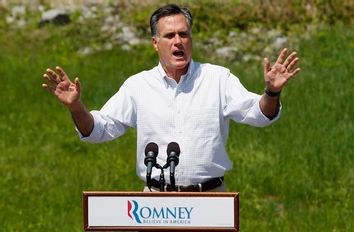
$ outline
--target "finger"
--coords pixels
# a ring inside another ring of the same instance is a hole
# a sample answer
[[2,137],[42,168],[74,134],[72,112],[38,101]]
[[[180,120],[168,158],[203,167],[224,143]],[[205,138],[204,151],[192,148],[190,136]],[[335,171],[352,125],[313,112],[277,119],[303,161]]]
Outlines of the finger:
[[289,79],[293,77],[298,74],[301,70],[300,68],[296,68],[293,72],[290,73]]
[[289,69],[288,67],[291,62],[295,59],[297,58],[297,54],[296,52],[292,52],[286,59],[283,65],[288,69]]
[[55,88],[51,87],[50,86],[46,84],[42,84],[42,87],[51,93],[54,94]]
[[60,76],[61,79],[64,80],[69,80],[67,75],[63,69],[61,67],[57,66],[56,65],[56,70],[59,72]]
[[76,77],[74,83],[75,81],[76,88],[79,93],[81,92],[81,84],[78,77]]
[[270,63],[268,58],[264,58],[263,64],[264,68],[264,76],[269,72],[271,68],[270,67]]
[[58,83],[47,75],[48,74],[45,74],[43,75],[44,79],[45,79],[50,83],[56,86]]
[[295,60],[294,58],[288,66],[287,65],[287,70],[290,71],[291,71],[298,62],[299,60],[299,58],[295,58]]
[[57,83],[59,83],[61,80],[57,74],[55,72],[48,68],[46,71],[47,71],[47,73],[51,79],[55,81]]
[[284,59],[286,56],[288,49],[286,48],[284,48],[281,52],[276,62],[277,63],[283,63]]

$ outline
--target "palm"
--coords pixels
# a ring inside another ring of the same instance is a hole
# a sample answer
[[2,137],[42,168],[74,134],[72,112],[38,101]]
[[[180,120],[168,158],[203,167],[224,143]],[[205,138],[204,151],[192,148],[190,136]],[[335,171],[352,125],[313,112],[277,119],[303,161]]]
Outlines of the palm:
[[57,96],[58,100],[64,104],[67,105],[69,105],[78,100],[79,100],[80,96],[80,94],[76,87],[76,85],[68,80],[64,81],[63,81],[58,84],[54,92],[54,95]]
[[281,91],[282,89],[288,81],[300,71],[300,68],[295,68],[295,66],[299,59],[298,58],[296,53],[295,52],[291,53],[285,60],[287,49],[283,49],[274,65],[271,67],[268,59],[266,57],[264,64],[264,78],[266,83],[267,89],[272,91],[277,92]]
[[56,68],[57,72],[58,70],[59,75],[55,72],[50,69],[47,69],[47,74],[44,74],[44,78],[48,81],[48,84],[43,84],[42,86],[57,97],[57,99],[65,105],[69,106],[79,102],[81,93],[80,92],[80,83],[77,77],[74,82],[71,82],[66,73],[59,67]]

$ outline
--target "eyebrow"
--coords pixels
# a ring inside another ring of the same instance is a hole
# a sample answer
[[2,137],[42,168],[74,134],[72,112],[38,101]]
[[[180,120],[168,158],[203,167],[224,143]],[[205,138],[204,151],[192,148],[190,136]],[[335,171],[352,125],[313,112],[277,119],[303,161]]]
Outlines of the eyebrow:
[[190,34],[189,30],[180,30],[182,31],[174,32],[176,31],[167,32],[161,35],[164,37],[168,37],[173,36],[177,34],[182,35],[188,35]]

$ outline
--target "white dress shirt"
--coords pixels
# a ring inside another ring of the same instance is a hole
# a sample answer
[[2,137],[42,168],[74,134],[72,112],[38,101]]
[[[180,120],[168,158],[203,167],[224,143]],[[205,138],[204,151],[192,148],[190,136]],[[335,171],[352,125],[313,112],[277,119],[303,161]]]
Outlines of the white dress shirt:
[[[136,169],[137,175],[144,181],[146,177],[146,167],[144,163],[146,145],[152,141],[159,145],[159,153],[156,161],[162,166],[166,163],[167,153],[166,154],[167,145],[171,142],[178,142],[181,151],[175,173],[176,185],[182,185],[197,184],[211,178],[223,176],[225,171],[231,169],[232,165],[225,149],[227,140],[230,120],[255,126],[265,126],[279,118],[280,113],[272,120],[268,119],[261,111],[259,105],[260,95],[247,91],[237,78],[226,68],[210,64],[203,64],[191,61],[187,74],[182,76],[178,84],[167,76],[161,64],[150,70],[141,72],[127,79],[116,94],[106,103],[100,111],[90,111],[94,118],[94,127],[92,132],[88,137],[84,137],[79,133],[82,140],[94,143],[112,140],[123,134],[130,127],[137,128],[137,156]],[[153,168],[152,177],[159,180],[160,170]],[[169,183],[169,170],[165,170],[166,183]]]

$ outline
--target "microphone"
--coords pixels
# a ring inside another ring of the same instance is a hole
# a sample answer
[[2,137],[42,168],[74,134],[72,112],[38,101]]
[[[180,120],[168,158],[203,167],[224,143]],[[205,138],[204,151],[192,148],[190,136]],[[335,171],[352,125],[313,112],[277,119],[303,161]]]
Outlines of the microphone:
[[158,145],[155,143],[151,142],[146,146],[145,151],[145,156],[144,163],[147,167],[146,181],[147,183],[148,188],[151,190],[151,175],[152,169],[156,164],[156,158],[158,154]]
[[175,172],[175,167],[178,165],[179,161],[180,149],[179,145],[175,142],[172,142],[168,144],[167,149],[167,164],[169,164],[170,168],[170,180],[172,189],[175,191],[175,180],[174,176]]

